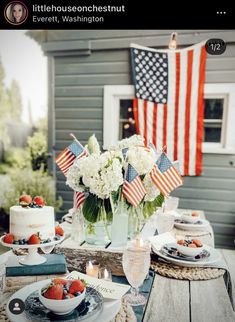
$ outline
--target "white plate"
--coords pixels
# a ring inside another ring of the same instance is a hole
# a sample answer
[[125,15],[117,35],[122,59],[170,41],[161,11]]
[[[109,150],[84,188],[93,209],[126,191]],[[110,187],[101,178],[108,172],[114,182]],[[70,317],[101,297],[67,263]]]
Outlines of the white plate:
[[[6,307],[6,312],[9,319],[13,322],[24,322],[28,321],[24,312],[18,315],[12,314],[9,310],[8,305],[11,300],[15,298],[18,298],[24,301],[25,301],[28,296],[33,292],[46,285],[50,282],[50,278],[46,280],[40,281],[29,285],[24,287],[13,294],[10,298]],[[97,316],[96,314],[83,322],[91,322],[95,320],[97,322],[108,322],[114,318],[116,316],[120,309],[121,305],[121,300],[107,300],[109,301],[104,300],[104,304],[102,312]]]
[[208,258],[205,258],[200,261],[192,262],[184,260],[173,258],[164,254],[161,253],[160,250],[158,250],[152,246],[153,252],[159,256],[164,259],[168,262],[175,264],[179,266],[190,267],[198,267],[209,266],[215,263],[221,259],[221,254],[215,249],[209,246],[205,245],[204,244],[204,248],[208,251],[209,251],[210,255]]
[[179,223],[175,222],[174,225],[175,227],[180,229],[185,230],[197,231],[204,230],[208,229],[209,223],[209,221],[202,219],[199,220],[203,223],[201,224],[183,223]]

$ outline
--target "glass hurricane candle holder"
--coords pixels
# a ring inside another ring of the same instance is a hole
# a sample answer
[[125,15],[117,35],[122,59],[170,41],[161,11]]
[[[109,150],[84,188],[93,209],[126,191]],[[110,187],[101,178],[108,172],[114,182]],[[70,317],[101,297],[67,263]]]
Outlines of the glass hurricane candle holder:
[[91,260],[86,263],[86,274],[90,276],[98,278],[100,266],[99,262],[96,260]]
[[107,268],[100,268],[98,276],[100,280],[101,279],[102,279],[106,281],[112,281],[112,276],[111,271]]

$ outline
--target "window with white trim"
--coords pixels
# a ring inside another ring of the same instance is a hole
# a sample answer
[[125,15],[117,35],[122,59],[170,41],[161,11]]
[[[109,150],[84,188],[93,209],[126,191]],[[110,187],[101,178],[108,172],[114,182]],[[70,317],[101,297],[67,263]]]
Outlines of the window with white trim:
[[[203,153],[214,153],[235,154],[235,84],[206,84],[205,87],[204,134]],[[129,137],[135,133],[135,123],[133,113],[132,99],[134,98],[134,87],[131,85],[119,85],[109,86],[110,85],[104,87],[104,124],[103,139],[105,148],[110,145],[116,144],[117,141],[125,137]]]

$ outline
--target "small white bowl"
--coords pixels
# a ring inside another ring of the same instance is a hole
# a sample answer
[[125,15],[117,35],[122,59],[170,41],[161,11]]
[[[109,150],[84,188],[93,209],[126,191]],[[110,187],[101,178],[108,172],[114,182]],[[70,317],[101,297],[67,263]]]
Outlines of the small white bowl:
[[203,245],[200,247],[193,248],[181,245],[180,246],[177,242],[177,250],[182,254],[187,256],[191,256],[194,257],[198,255],[202,252],[203,248]]
[[64,315],[69,313],[73,311],[82,301],[85,298],[86,288],[84,290],[80,295],[76,296],[73,298],[60,300],[50,299],[47,298],[42,295],[42,290],[47,286],[43,286],[40,290],[39,288],[39,299],[44,306],[54,313],[58,315]]
[[187,221],[191,223],[195,223],[200,220],[200,214],[197,215],[199,216],[192,216],[193,213],[190,212],[186,212],[181,214],[183,215],[181,216],[183,220]]

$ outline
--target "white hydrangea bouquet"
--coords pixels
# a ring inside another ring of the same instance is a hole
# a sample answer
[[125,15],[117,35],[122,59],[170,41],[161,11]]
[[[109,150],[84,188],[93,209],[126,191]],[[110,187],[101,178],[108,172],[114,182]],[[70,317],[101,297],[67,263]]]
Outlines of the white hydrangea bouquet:
[[[164,198],[153,182],[150,177],[150,173],[159,156],[153,147],[145,147],[144,140],[141,136],[135,135],[129,138],[121,140],[114,146],[110,146],[105,152],[101,152],[98,142],[94,134],[89,138],[87,146],[84,148],[87,152],[82,157],[78,156],[70,167],[66,174],[67,179],[65,183],[79,195],[84,195],[83,204],[79,205],[82,209],[83,215],[88,222],[93,223],[101,220],[108,221],[112,221],[112,216],[115,210],[122,203],[129,214],[133,214],[138,207],[145,218],[150,216],[162,205]],[[123,188],[125,181],[128,165],[131,165],[137,173],[143,185],[145,192],[142,199],[138,199],[138,205],[132,202],[123,192]]]

